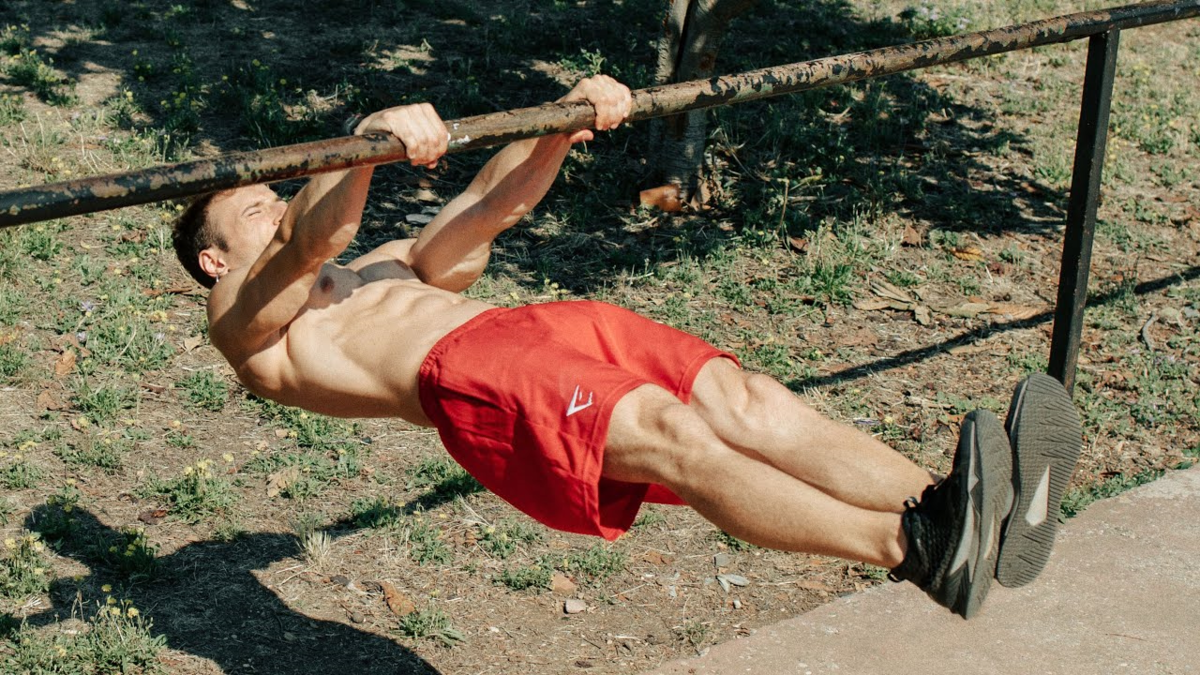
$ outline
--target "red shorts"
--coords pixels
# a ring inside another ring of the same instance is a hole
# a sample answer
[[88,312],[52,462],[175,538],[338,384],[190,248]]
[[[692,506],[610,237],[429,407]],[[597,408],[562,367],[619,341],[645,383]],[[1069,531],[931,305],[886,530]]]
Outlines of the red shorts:
[[736,358],[695,337],[615,306],[596,302],[558,302],[516,308],[487,310],[450,333],[434,346],[420,368],[420,402],[452,457],[489,490],[525,513],[552,528],[613,539],[629,529],[643,501],[681,504],[680,500],[664,487],[616,481],[600,477],[611,410],[622,396],[642,384],[651,383],[667,389],[685,403],[690,400],[692,384],[702,366],[715,357]]

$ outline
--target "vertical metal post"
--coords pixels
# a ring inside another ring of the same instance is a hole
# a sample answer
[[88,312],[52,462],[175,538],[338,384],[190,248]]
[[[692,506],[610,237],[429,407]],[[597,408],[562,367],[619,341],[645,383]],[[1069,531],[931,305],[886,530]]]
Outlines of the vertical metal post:
[[1112,91],[1119,41],[1119,31],[1113,30],[1089,37],[1087,60],[1067,216],[1059,283],[1048,370],[1049,374],[1060,380],[1069,392],[1073,390],[1090,266],[1091,254],[1105,153]]

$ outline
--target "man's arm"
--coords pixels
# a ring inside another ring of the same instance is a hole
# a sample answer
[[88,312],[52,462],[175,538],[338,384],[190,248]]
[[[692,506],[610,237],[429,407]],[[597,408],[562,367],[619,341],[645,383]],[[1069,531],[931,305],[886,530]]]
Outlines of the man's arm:
[[[256,351],[280,329],[290,323],[304,305],[324,263],[343,252],[357,234],[373,170],[371,166],[314,176],[289,204],[271,241],[250,267],[238,288],[237,296],[231,307],[214,321],[214,330],[222,333],[223,323],[234,333],[239,347],[249,353]],[[448,132],[433,108],[426,103],[380,111],[364,119],[354,133],[385,132],[393,134],[404,143],[410,164],[433,167],[447,148]]]
[[[489,259],[493,240],[502,232],[515,224],[542,199],[555,179],[572,143],[589,140],[594,136],[589,129],[569,134],[561,134],[516,142],[507,146],[489,161],[463,193],[448,203],[422,231],[409,252],[408,263],[423,282],[448,290],[461,291],[473,284],[483,272]],[[588,100],[596,110],[596,130],[617,128],[629,114],[633,102],[628,88],[606,75],[581,80],[561,101]]]

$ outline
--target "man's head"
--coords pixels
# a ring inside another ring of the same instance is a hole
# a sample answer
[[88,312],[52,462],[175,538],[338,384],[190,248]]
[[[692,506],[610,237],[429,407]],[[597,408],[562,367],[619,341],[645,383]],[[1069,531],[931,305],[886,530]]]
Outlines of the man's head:
[[205,194],[192,201],[176,221],[173,236],[173,243],[180,262],[196,281],[211,289],[219,279],[231,270],[246,266],[256,260],[273,237],[286,209],[286,204],[266,185],[253,185]]

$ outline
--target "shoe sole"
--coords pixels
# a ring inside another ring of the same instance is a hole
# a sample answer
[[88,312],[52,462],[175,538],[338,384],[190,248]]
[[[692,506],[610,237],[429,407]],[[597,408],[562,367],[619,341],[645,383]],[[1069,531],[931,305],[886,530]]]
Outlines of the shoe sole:
[[996,416],[989,411],[977,410],[967,415],[963,423],[963,433],[970,438],[971,463],[969,467],[972,479],[969,483],[970,502],[974,522],[959,546],[970,545],[967,583],[964,589],[963,602],[954,609],[968,620],[978,613],[988,593],[998,560],[1003,520],[1014,499],[1011,486],[1012,466],[1011,452],[1005,430]]
[[1041,572],[1049,560],[1055,539],[1062,496],[1075,468],[1082,445],[1081,425],[1075,406],[1059,381],[1048,375],[1037,373],[1027,378],[1016,389],[1005,424],[1012,448],[1014,504],[1003,525],[995,578],[1004,587],[1020,587],[1032,582]]

